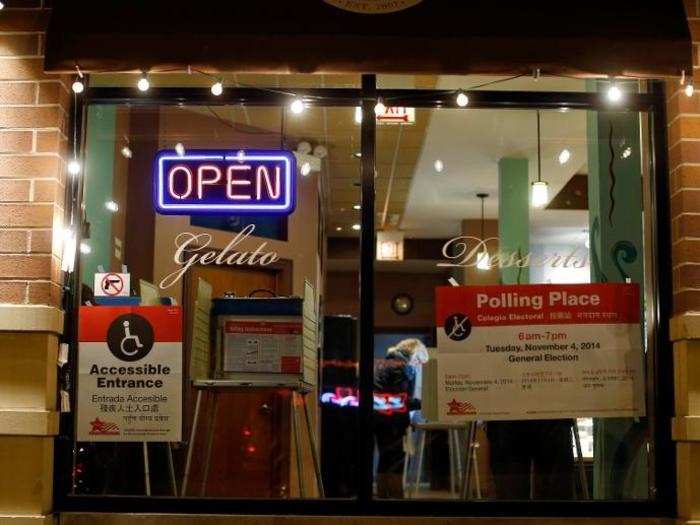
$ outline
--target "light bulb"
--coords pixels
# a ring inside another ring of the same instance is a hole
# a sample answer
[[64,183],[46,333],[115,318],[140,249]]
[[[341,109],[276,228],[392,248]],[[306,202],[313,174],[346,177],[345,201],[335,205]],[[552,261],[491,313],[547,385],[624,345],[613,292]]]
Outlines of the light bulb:
[[342,226],[338,226],[334,229],[339,232],[342,231],[343,227],[342,229]]
[[565,164],[570,160],[571,154],[569,150],[567,149],[563,149],[560,153],[558,157],[558,160],[561,165]]
[[531,203],[533,207],[538,208],[542,208],[547,204],[548,200],[548,183],[543,181],[537,181],[532,183],[531,188]]
[[2,10],[5,6],[5,5],[1,0],[0,2],[0,10]]
[[434,161],[434,168],[436,172],[441,173],[444,169],[444,164],[442,160],[438,159]]
[[119,208],[118,203],[113,200],[110,200],[105,203],[105,208],[109,211],[115,213],[119,210]]
[[80,78],[78,78],[73,82],[72,87],[72,91],[77,94],[83,93],[85,86],[83,82]]
[[72,175],[77,175],[81,172],[81,167],[80,163],[77,159],[73,159],[68,163],[67,168],[68,172]]
[[615,82],[611,82],[607,92],[607,96],[609,101],[614,102],[619,102],[622,98],[623,93],[619,86]]
[[684,90],[685,93],[687,97],[692,97],[694,93],[694,86],[692,80],[687,80]]
[[361,225],[358,223],[356,223],[352,225],[352,229],[356,231],[359,231],[361,229]]
[[305,107],[304,103],[302,99],[297,97],[291,102],[290,107],[291,112],[295,114],[300,114],[304,112]]
[[139,79],[137,83],[137,88],[142,92],[147,92],[150,87],[150,83],[148,77],[146,73],[143,73]]
[[622,153],[621,156],[623,159],[629,158],[632,154],[632,148],[628,146],[628,147],[625,148]]
[[456,97],[456,104],[460,107],[466,107],[469,103],[469,99],[467,95],[463,91],[459,91]]
[[356,124],[361,124],[362,122],[362,108],[358,106],[359,107],[355,107],[354,114],[354,120]]
[[490,270],[490,260],[488,252],[485,250],[477,253],[477,262],[476,267],[480,270]]
[[130,146],[125,145],[121,150],[121,154],[126,158],[132,158],[133,154],[132,150],[128,147]]
[[300,169],[300,172],[302,176],[308,176],[311,172],[311,166],[309,162],[303,162]]
[[361,205],[359,204],[355,204],[354,206],[353,204],[353,209],[356,210],[361,210]]
[[212,94],[216,96],[220,96],[223,92],[223,85],[221,81],[216,81],[211,87],[210,89]]
[[185,155],[185,148],[183,144],[179,142],[175,145],[175,150],[178,156],[182,156],[181,157]]
[[386,109],[387,109],[381,98],[379,98],[374,108],[374,112],[376,116],[379,116],[385,113]]
[[92,252],[91,248],[89,244],[85,242],[81,242],[79,248],[81,253],[84,254],[89,254]]
[[298,143],[296,150],[299,154],[306,155],[312,152],[312,148],[311,144],[307,141],[302,141]]

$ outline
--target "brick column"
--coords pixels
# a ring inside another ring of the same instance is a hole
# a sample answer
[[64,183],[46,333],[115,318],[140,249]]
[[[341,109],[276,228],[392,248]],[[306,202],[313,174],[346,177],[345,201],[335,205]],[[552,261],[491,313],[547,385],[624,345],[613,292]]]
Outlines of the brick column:
[[64,199],[66,132],[70,104],[69,79],[43,73],[44,32],[49,13],[38,0],[5,0],[6,8],[0,12],[0,470],[0,524],[52,523],[53,437],[58,431],[58,413],[56,407],[56,367],[58,337],[62,329],[60,258]]
[[[678,82],[670,80],[667,84],[668,135],[671,205],[672,260],[673,268],[673,304],[674,316],[671,322],[671,336],[673,343],[675,387],[675,414],[672,430],[677,452],[678,514],[684,524],[700,519],[700,312],[700,216],[700,89],[691,97],[687,97]],[[693,71],[694,85],[700,87],[700,3],[695,0],[685,1],[693,43]]]

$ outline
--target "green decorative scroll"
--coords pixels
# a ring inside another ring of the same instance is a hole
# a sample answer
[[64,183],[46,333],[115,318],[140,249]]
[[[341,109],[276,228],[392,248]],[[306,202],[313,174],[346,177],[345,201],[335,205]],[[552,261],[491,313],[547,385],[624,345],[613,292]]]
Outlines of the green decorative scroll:
[[638,250],[632,242],[625,240],[620,240],[614,244],[611,251],[611,255],[614,264],[618,270],[624,282],[625,281],[632,278],[625,270],[622,265],[623,262],[629,265],[635,262],[638,256]]

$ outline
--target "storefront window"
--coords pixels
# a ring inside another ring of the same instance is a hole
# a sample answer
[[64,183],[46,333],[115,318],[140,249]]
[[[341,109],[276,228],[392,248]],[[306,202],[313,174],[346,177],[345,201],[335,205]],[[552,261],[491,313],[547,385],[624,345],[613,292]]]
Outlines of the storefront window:
[[377,132],[375,307],[375,394],[374,433],[377,446],[376,496],[381,498],[529,500],[646,499],[650,495],[649,397],[652,385],[645,385],[647,278],[644,253],[650,249],[642,195],[649,190],[646,115],[633,112],[561,110],[449,109],[409,109],[406,121],[378,119]]
[[[135,75],[96,75],[84,117],[84,173],[78,233],[80,299],[72,315],[78,318],[69,469],[62,471],[70,496],[119,496],[256,500],[316,499],[357,500],[452,500],[456,502],[654,500],[657,480],[654,440],[657,402],[652,378],[657,290],[653,267],[655,215],[652,120],[640,103],[625,105],[647,89],[635,81],[623,85],[623,101],[600,104],[610,85],[576,79],[521,76],[486,86],[495,77],[378,76],[378,92],[365,96],[356,76],[205,74],[151,75],[159,99],[152,103],[135,88]],[[217,78],[233,95],[227,100],[209,88]],[[371,98],[374,115],[358,107]],[[498,91],[514,91],[506,104]]]
[[[87,110],[84,197],[85,232],[80,246],[82,297],[79,319],[78,379],[73,492],[80,495],[124,495],[257,498],[346,497],[356,494],[354,466],[357,401],[357,323],[353,298],[335,294],[327,299],[327,238],[348,233],[358,226],[359,132],[352,108],[303,108],[299,113],[284,107],[90,105]],[[292,213],[275,213],[262,206],[258,212],[223,213],[215,207],[223,203],[252,205],[286,195],[291,198]],[[348,264],[357,263],[357,239],[347,236]],[[356,274],[334,293],[358,288]],[[334,304],[339,316],[328,315]]]

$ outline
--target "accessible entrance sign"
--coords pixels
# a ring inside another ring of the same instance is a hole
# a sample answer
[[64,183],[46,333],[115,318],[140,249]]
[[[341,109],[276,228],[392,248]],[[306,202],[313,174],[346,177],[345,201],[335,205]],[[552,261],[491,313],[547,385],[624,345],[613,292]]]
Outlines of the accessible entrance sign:
[[436,288],[436,313],[438,353],[438,400],[440,421],[547,419],[583,417],[620,417],[643,416],[645,412],[643,355],[641,339],[639,289],[637,284],[601,284],[476,286],[442,287]]
[[180,308],[168,306],[119,307],[83,306],[80,310],[77,398],[77,441],[138,441],[175,442],[181,440],[182,388],[182,321]]

